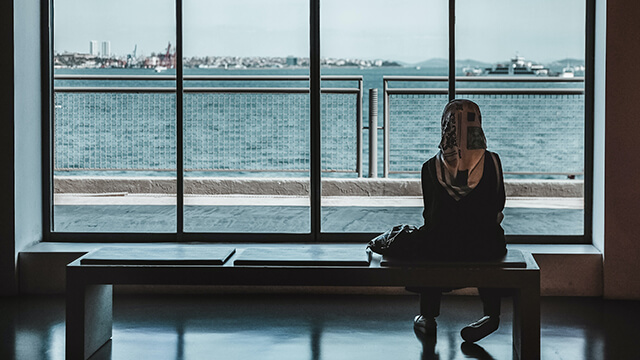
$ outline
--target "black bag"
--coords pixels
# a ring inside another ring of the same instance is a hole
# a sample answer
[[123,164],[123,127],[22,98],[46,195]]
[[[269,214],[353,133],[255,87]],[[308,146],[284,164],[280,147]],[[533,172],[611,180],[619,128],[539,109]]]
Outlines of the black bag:
[[412,225],[402,224],[394,227],[369,241],[367,249],[379,254],[395,258],[409,258],[415,255],[416,246],[418,241],[418,228]]

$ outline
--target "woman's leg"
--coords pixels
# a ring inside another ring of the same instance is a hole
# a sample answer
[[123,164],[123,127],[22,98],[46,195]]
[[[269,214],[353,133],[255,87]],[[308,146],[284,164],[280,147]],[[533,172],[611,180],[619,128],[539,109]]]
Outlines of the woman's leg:
[[485,288],[479,288],[478,290],[481,299],[483,303],[483,310],[485,316],[494,316],[499,317],[501,312],[501,303],[502,291],[501,289]]
[[420,313],[414,319],[414,330],[425,335],[435,336],[437,331],[437,324],[435,319],[440,313],[440,306],[443,289],[437,288],[406,288],[410,291],[419,293],[420,309]]
[[427,318],[434,318],[440,315],[440,309],[442,294],[443,290],[439,288],[422,288],[419,293],[420,301],[420,314]]
[[503,293],[503,289],[480,288],[478,289],[483,305],[484,316],[476,322],[470,324],[461,330],[461,335],[464,340],[468,342],[474,342],[478,341],[497,330],[499,326],[500,317],[501,297]]

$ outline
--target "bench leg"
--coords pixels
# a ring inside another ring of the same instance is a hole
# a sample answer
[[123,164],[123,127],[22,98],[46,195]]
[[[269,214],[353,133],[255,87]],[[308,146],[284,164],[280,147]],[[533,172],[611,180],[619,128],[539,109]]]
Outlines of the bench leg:
[[521,360],[540,360],[540,294],[539,285],[518,289],[514,297],[513,343],[515,352]]
[[66,319],[66,359],[71,360],[88,358],[107,342],[109,341],[112,335],[112,285],[86,285],[71,279],[67,272]]

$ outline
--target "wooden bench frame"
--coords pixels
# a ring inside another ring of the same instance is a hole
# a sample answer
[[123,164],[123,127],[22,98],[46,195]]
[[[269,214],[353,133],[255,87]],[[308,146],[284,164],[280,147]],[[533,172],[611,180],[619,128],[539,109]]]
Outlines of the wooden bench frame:
[[463,264],[438,264],[433,266],[385,267],[374,261],[367,267],[363,266],[338,267],[334,266],[235,266],[232,259],[221,265],[87,265],[81,263],[81,257],[66,266],[66,359],[87,359],[112,338],[112,319],[113,285],[234,285],[257,286],[309,286],[432,287],[453,288],[476,287],[514,289],[513,341],[514,353],[521,359],[540,359],[540,281],[539,268],[531,254],[525,253],[526,267],[510,268]]

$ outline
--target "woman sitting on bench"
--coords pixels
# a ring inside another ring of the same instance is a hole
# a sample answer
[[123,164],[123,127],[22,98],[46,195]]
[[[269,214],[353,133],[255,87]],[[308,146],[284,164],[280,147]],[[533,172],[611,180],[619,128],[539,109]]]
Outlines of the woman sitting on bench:
[[[481,116],[479,108],[474,102],[467,100],[452,100],[445,107],[441,122],[442,135],[438,154],[422,165],[421,180],[424,202],[424,225],[410,237],[417,237],[420,253],[425,258],[440,261],[469,261],[501,259],[506,253],[504,231],[500,224],[503,218],[505,194],[501,164],[497,154],[487,151],[486,139],[481,126]],[[484,317],[462,329],[461,336],[465,341],[475,342],[495,331],[499,325],[501,290],[480,288],[479,292],[484,306]],[[426,288],[410,288],[408,290],[420,293],[420,314],[414,318],[414,328],[424,334],[435,335],[437,326],[435,318],[439,315],[442,292],[452,289]]]

